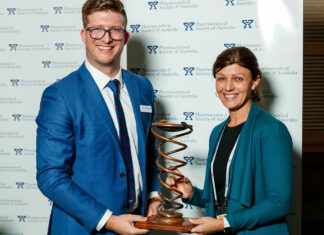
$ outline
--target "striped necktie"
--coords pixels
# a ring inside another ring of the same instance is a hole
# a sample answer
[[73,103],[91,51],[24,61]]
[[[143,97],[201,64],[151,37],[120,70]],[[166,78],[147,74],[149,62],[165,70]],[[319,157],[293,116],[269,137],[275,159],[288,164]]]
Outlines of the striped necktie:
[[115,104],[115,108],[118,122],[119,126],[119,133],[120,145],[122,153],[126,166],[127,184],[127,188],[128,202],[127,207],[130,208],[135,201],[135,185],[133,169],[132,158],[129,139],[126,122],[124,113],[119,96],[119,87],[120,83],[117,79],[113,79],[115,80],[110,81],[107,86],[113,91]]

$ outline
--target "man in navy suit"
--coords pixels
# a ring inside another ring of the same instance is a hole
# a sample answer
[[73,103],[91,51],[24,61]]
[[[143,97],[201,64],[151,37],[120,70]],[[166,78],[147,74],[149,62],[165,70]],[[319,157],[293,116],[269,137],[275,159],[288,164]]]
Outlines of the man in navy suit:
[[[129,34],[126,30],[127,19],[123,4],[118,0],[87,0],[82,9],[83,28],[80,34],[86,49],[86,59],[80,68],[46,89],[43,94],[37,119],[37,179],[39,190],[53,202],[48,234],[63,235],[108,234],[112,233],[125,234],[146,234],[148,230],[135,228],[134,222],[145,220],[144,215],[154,215],[159,204],[156,191],[158,187],[157,175],[158,171],[154,163],[157,156],[155,145],[155,139],[150,130],[154,117],[155,110],[153,88],[148,79],[121,69],[120,64],[120,59],[122,51],[129,38]],[[125,145],[121,144],[121,139],[127,136],[127,147],[130,152],[131,162],[125,160],[124,151]],[[121,107],[117,107],[116,94],[108,86],[109,82],[115,83],[118,79],[117,94]],[[122,108],[125,126],[121,126],[120,117],[116,109]],[[129,199],[130,186],[134,190],[133,199]],[[126,134],[121,136],[122,128],[126,128]],[[135,182],[130,184],[130,178]]]

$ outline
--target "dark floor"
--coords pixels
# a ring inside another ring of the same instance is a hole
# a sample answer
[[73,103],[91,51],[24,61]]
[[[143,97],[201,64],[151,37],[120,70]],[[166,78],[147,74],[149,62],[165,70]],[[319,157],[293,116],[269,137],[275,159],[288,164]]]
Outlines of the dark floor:
[[324,153],[303,153],[302,162],[302,234],[305,235],[320,234],[324,234]]

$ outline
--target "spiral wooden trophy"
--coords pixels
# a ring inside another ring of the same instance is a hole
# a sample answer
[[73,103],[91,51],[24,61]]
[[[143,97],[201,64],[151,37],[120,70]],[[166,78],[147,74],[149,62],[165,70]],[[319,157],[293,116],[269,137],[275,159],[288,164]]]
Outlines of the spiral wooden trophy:
[[[184,176],[174,171],[183,166],[186,165],[186,161],[179,160],[168,156],[183,150],[187,148],[187,145],[177,141],[175,139],[189,134],[193,131],[192,126],[182,121],[181,124],[176,124],[168,123],[164,120],[161,121],[152,124],[152,128],[151,130],[154,135],[161,139],[161,142],[158,144],[157,149],[159,156],[156,161],[156,165],[161,169],[161,171],[158,176],[158,179],[161,184],[158,190],[158,193],[162,201],[161,205],[158,208],[158,215],[154,216],[148,217],[147,221],[142,221],[136,222],[135,226],[138,228],[161,230],[185,232],[190,232],[194,225],[189,222],[188,218],[183,218],[181,213],[175,211],[184,207],[182,204],[174,201],[182,197],[182,193],[166,184],[162,179],[162,175],[168,173],[178,177],[177,182],[183,180]],[[166,143],[170,143],[175,144],[181,146],[180,148],[164,153],[161,150],[161,146]],[[159,129],[166,132],[178,132],[187,130],[186,132],[167,138],[157,133],[154,129]],[[166,168],[159,163],[161,158],[167,159],[173,162],[180,164],[174,165],[170,168]],[[161,193],[161,189],[168,190],[171,194],[176,195],[169,198]]]

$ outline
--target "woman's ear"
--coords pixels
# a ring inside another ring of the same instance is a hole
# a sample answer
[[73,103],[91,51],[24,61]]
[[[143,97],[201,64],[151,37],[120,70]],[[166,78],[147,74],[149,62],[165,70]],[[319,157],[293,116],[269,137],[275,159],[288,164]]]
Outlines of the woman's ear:
[[259,84],[261,80],[261,76],[259,75],[256,77],[257,78],[252,80],[252,84],[251,89],[254,90],[256,89]]

